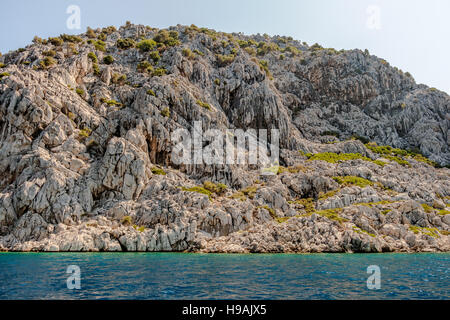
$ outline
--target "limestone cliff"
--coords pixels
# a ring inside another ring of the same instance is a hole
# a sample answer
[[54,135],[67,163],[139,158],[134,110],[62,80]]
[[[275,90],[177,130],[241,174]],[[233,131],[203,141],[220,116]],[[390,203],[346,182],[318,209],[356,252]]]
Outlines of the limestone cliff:
[[[393,251],[450,251],[450,171],[447,167],[450,163],[450,98],[446,93],[416,83],[411,75],[391,66],[385,61],[361,50],[338,51],[300,42],[287,37],[250,36],[217,32],[205,28],[178,26],[160,30],[140,25],[127,24],[118,30],[112,27],[89,31],[78,36],[63,35],[45,40],[36,37],[33,44],[0,57],[0,249],[24,251],[181,251],[226,252],[370,252]],[[171,134],[178,128],[192,129],[194,121],[201,121],[204,128],[280,129],[280,166],[274,175],[261,175],[258,169],[223,165],[177,165],[172,162]]]

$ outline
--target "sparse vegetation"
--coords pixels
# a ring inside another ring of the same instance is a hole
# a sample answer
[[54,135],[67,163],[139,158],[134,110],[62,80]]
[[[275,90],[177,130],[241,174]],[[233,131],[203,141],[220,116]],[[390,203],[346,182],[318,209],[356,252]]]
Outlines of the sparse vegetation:
[[152,72],[152,76],[161,76],[165,75],[167,71],[165,70],[167,69],[160,67],[162,68],[158,68],[156,69]]
[[79,132],[79,137],[82,139],[84,139],[90,136],[91,132],[92,132],[91,129],[86,127],[86,128],[81,129]]
[[211,201],[212,197],[212,192],[202,187],[198,186],[193,186],[195,187],[186,188],[188,187],[182,187],[183,192],[184,191],[193,192],[206,195],[208,196]]
[[341,224],[348,221],[349,220],[341,217],[340,217],[339,213],[342,212],[342,209],[338,208],[340,209],[331,209],[316,211],[314,213],[327,218],[338,222]]
[[367,187],[368,186],[372,186],[374,183],[371,181],[360,177],[352,176],[344,176],[340,177],[333,177],[333,181],[334,180],[342,186],[357,186],[363,188]]
[[47,50],[49,51],[44,51],[41,53],[45,56],[54,57],[56,54],[57,53],[53,50]]
[[151,170],[152,174],[157,175],[166,175],[166,173],[162,168],[156,167],[152,167]]
[[209,106],[211,105],[207,103],[200,100],[197,100],[196,103],[203,108],[207,109],[208,110],[212,110],[211,106]]
[[102,98],[99,100],[103,103],[105,103],[109,106],[123,106],[123,104],[113,99],[107,100],[109,99],[103,98]]
[[48,43],[49,41],[52,45],[57,46],[61,46],[64,42],[61,38],[55,37],[50,37],[52,38],[48,38]]
[[97,37],[96,33],[92,28],[88,27],[87,26],[87,30],[86,33],[87,37],[92,39]]
[[235,57],[235,55],[231,54],[228,55],[218,54],[216,56],[218,64],[222,67],[226,66],[230,64],[234,61]]
[[191,59],[191,60],[195,58],[195,54],[188,48],[184,48],[182,51],[183,56],[184,56],[189,59]]
[[206,181],[203,183],[203,187],[207,190],[208,190],[212,193],[214,193],[220,195],[226,192],[227,188],[227,186],[226,185],[222,183],[218,183],[216,184],[210,181]]
[[4,73],[0,73],[0,80],[5,77],[11,76],[10,75],[10,73],[6,72],[2,72]]
[[84,90],[80,88],[76,88],[75,92],[76,90],[76,92],[79,96],[83,96],[85,93],[85,91]]
[[114,62],[114,58],[110,55],[108,55],[103,58],[103,62],[108,65],[113,63]]
[[140,72],[144,72],[151,73],[153,72],[153,67],[150,62],[146,61],[139,62],[137,66],[137,70]]
[[131,216],[124,216],[121,221],[122,224],[125,225],[130,225],[132,224],[132,220]]
[[81,37],[75,35],[71,35],[64,34],[60,35],[60,37],[64,42],[76,43],[80,43],[84,41],[83,40]]
[[161,58],[159,52],[157,51],[153,51],[149,54],[150,60],[151,58],[154,63],[158,63],[158,62]]
[[336,163],[342,161],[361,160],[375,163],[383,167],[384,163],[385,162],[377,161],[372,161],[370,158],[363,156],[359,153],[341,153],[339,154],[331,152],[326,152],[322,153],[313,154],[309,153],[304,155],[309,159],[309,161],[319,160],[324,161],[331,163]]
[[245,201],[247,198],[253,199],[258,189],[258,187],[254,185],[246,188],[239,190],[241,191],[236,192],[230,196],[230,198],[235,199],[237,199],[241,201]]
[[98,59],[95,53],[94,52],[90,52],[88,53],[88,57],[93,63],[97,63],[98,61]]
[[114,72],[111,78],[112,83],[122,85],[126,83],[127,77],[125,74],[115,73]]
[[93,41],[92,44],[94,45],[95,49],[103,52],[106,52],[106,46],[105,42],[101,40],[96,40],[98,41]]
[[56,60],[52,57],[47,57],[43,59],[39,62],[40,67],[43,69],[49,68],[57,63]]
[[171,46],[175,46],[180,44],[178,31],[174,31],[160,30],[157,35],[152,39],[159,44],[163,44],[170,47]]
[[120,49],[129,49],[135,46],[136,44],[134,40],[130,38],[126,38],[122,39],[118,39],[116,43],[116,46]]
[[161,115],[163,115],[165,117],[170,117],[170,109],[167,107],[165,107],[165,109],[164,107],[162,111],[161,109]]
[[279,222],[277,219],[280,218],[277,215],[275,210],[266,205],[262,205],[264,206],[259,206],[256,208],[261,208],[267,210],[272,218],[278,221]]
[[140,41],[136,46],[138,49],[144,52],[148,52],[152,50],[156,47],[157,43],[153,40],[149,39],[145,39],[145,40]]

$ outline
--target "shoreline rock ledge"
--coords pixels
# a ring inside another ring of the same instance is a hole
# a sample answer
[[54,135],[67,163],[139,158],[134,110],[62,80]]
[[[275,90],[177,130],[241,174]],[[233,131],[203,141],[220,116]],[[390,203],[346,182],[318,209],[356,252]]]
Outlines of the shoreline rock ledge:
[[[316,252],[450,252],[450,97],[444,92],[416,83],[412,76],[364,50],[336,50],[280,36],[229,34],[194,26],[175,26],[164,30],[128,23],[120,28],[110,27],[91,29],[81,35],[63,35],[46,39],[35,37],[32,44],[0,56],[0,251],[174,251],[239,253]],[[264,175],[256,168],[233,165],[177,165],[172,162],[172,133],[178,129],[192,130],[195,121],[201,121],[203,129],[278,129],[280,134],[280,164],[272,168],[273,175]]]

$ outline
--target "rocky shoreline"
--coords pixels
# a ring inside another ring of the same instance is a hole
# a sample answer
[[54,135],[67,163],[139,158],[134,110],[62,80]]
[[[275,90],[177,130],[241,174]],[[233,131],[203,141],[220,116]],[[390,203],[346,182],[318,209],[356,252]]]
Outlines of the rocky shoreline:
[[[87,31],[81,35],[39,39],[25,48],[0,56],[0,251],[87,252],[112,251],[261,253],[362,252],[450,252],[450,168],[450,98],[447,94],[415,83],[413,77],[362,50],[341,51],[303,43],[287,37],[247,36],[240,34],[227,34],[193,26],[177,26],[164,30],[138,25],[128,24],[117,30],[113,27]],[[235,165],[176,165],[171,160],[171,134],[179,128],[192,129],[194,121],[201,121],[204,128],[280,129],[280,162],[270,176],[255,168]]]

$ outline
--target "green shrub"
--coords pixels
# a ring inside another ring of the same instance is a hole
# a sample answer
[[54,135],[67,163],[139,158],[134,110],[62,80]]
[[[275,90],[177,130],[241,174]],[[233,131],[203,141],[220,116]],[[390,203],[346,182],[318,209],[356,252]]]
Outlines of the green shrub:
[[150,73],[153,72],[153,67],[150,62],[146,61],[141,61],[143,62],[139,62],[137,66],[137,70],[140,72],[146,72]]
[[337,190],[333,190],[326,193],[320,192],[319,195],[319,200],[323,200],[327,199],[336,195],[339,190],[340,189],[335,189]]
[[96,38],[96,36],[97,36],[95,32],[92,28],[88,27],[87,26],[87,30],[86,33],[87,37],[93,39],[91,38]]
[[61,38],[55,37],[50,37],[52,38],[48,38],[48,43],[49,41],[52,45],[57,46],[61,46],[64,42]]
[[206,195],[208,196],[211,201],[211,199],[212,193],[204,188],[199,186],[196,186],[188,188],[186,187],[182,187],[183,192],[184,191],[193,192]]
[[314,213],[327,218],[331,220],[338,221],[341,225],[343,222],[347,222],[348,220],[339,216],[339,213],[342,212],[342,209],[329,209],[325,210],[315,211]]
[[220,85],[220,80],[216,78],[214,81],[214,82],[216,85]]
[[421,204],[423,208],[426,213],[430,213],[434,211],[434,208],[426,204]]
[[2,72],[4,73],[0,73],[0,80],[5,77],[11,76],[10,75],[10,73],[6,72]]
[[151,89],[149,89],[148,91],[147,89],[147,94],[151,95],[155,97],[156,97],[156,96],[155,92]]
[[80,130],[79,135],[80,138],[84,139],[90,136],[91,132],[92,132],[91,129],[87,128],[84,128]]
[[200,51],[197,49],[193,50],[194,53],[200,56],[204,56],[204,53]]
[[300,50],[295,47],[291,46],[288,46],[281,51],[286,52],[288,52],[292,54],[292,56],[296,56],[300,54],[301,53]]
[[60,37],[64,42],[79,43],[83,42],[83,39],[81,37],[74,35],[61,34]]
[[144,52],[147,52],[153,50],[156,46],[157,45],[155,41],[150,39],[146,39],[141,41],[135,46],[138,48],[138,49]]
[[103,58],[103,62],[108,65],[113,63],[114,62],[114,58],[110,55],[108,55]]
[[118,39],[116,43],[117,47],[120,49],[128,49],[134,47],[136,44],[134,40],[130,38],[126,38],[122,39]]
[[161,58],[159,52],[157,51],[152,51],[149,55],[150,59],[152,59],[154,63],[157,63],[160,59]]
[[2,68],[6,66],[5,64],[0,62],[0,68]]
[[106,27],[102,29],[102,33],[109,35],[117,31],[117,29],[113,26],[110,26]]
[[306,157],[310,158],[309,159],[309,161],[320,160],[325,161],[331,163],[336,163],[340,161],[346,161],[355,160],[359,159],[365,161],[373,161],[369,158],[361,155],[362,154],[356,153],[343,153],[339,154],[330,152],[323,152],[325,153],[310,154],[306,154]]
[[45,51],[41,53],[45,56],[54,57],[56,54],[57,53],[53,50],[47,50],[49,51]]
[[90,52],[88,53],[88,57],[93,63],[97,63],[98,61],[98,59],[95,53],[94,52]]
[[97,63],[94,63],[93,66],[93,70],[94,74],[98,76],[100,75],[100,71],[99,67]]
[[123,106],[123,104],[113,99],[107,100],[109,99],[103,98],[102,98],[99,100],[103,103],[105,103],[109,106]]
[[130,225],[132,224],[132,220],[131,216],[124,216],[122,219],[121,223],[124,225]]
[[157,175],[166,175],[166,173],[162,168],[156,167],[152,167],[151,170],[152,174]]
[[45,58],[39,62],[39,65],[44,69],[56,64],[56,60],[54,58],[50,57],[47,57]]
[[175,46],[180,44],[180,42],[177,37],[179,37],[178,32],[174,31],[160,30],[157,35],[152,39],[157,43],[161,43],[167,46]]
[[196,103],[200,106],[208,110],[212,110],[211,106],[209,106],[211,105],[207,103],[200,100],[197,100]]
[[226,55],[218,54],[216,56],[218,64],[222,67],[226,66],[230,64],[234,61],[235,57],[233,54]]
[[274,43],[270,43],[260,42],[258,46],[257,53],[257,55],[262,56],[267,54],[273,51],[277,51],[281,49]]
[[315,204],[313,199],[311,198],[305,198],[301,199],[298,199],[294,201],[290,202],[301,206],[304,211],[305,209],[306,214],[312,214],[315,210]]
[[256,56],[257,52],[255,48],[251,47],[248,47],[244,49],[250,56]]
[[41,38],[37,36],[34,36],[33,40],[32,41],[33,43],[38,44],[43,44],[44,42],[45,41]]
[[260,60],[259,63],[260,68],[265,72],[267,76],[271,77],[271,74],[268,67],[268,62],[265,60]]
[[78,88],[75,90],[78,95],[83,96],[85,92],[84,91],[83,89],[79,88]]
[[278,217],[274,209],[269,207],[270,206],[265,205],[263,206],[259,206],[256,208],[261,208],[267,210],[272,218],[274,219],[278,219]]
[[227,187],[225,184],[219,183],[216,184],[210,181],[206,181],[203,183],[203,187],[213,193],[220,195],[226,192],[227,188]]
[[106,41],[107,39],[107,34],[103,32],[99,34],[97,38],[99,41]]
[[166,74],[166,70],[163,68],[158,68],[156,69],[152,72],[152,76],[162,76]]
[[374,183],[371,181],[360,177],[352,176],[343,176],[341,177],[333,177],[333,181],[334,180],[342,186],[357,186],[363,188],[367,186],[372,186]]
[[165,117],[170,117],[170,109],[167,107],[166,107],[161,111],[161,115],[163,115]]
[[355,232],[359,234],[365,233],[366,234],[367,234],[372,237],[376,237],[376,235],[368,232],[368,231],[365,230],[355,226],[352,227]]
[[193,59],[195,58],[195,54],[188,48],[184,48],[182,51],[183,56],[184,56],[189,59]]
[[383,157],[389,160],[396,162],[401,165],[404,166],[410,166],[409,162],[397,156],[384,155]]
[[435,228],[422,227],[411,225],[410,224],[409,228],[414,234],[418,234],[421,233],[425,234],[434,238],[438,238],[440,237],[439,232],[439,230]]
[[106,45],[104,41],[100,40],[96,41],[94,41],[93,44],[96,50],[98,50],[104,52],[106,51],[106,47],[105,47]]
[[114,73],[111,78],[111,81],[115,84],[119,84],[123,85],[126,82],[127,76],[123,74],[115,73]]

